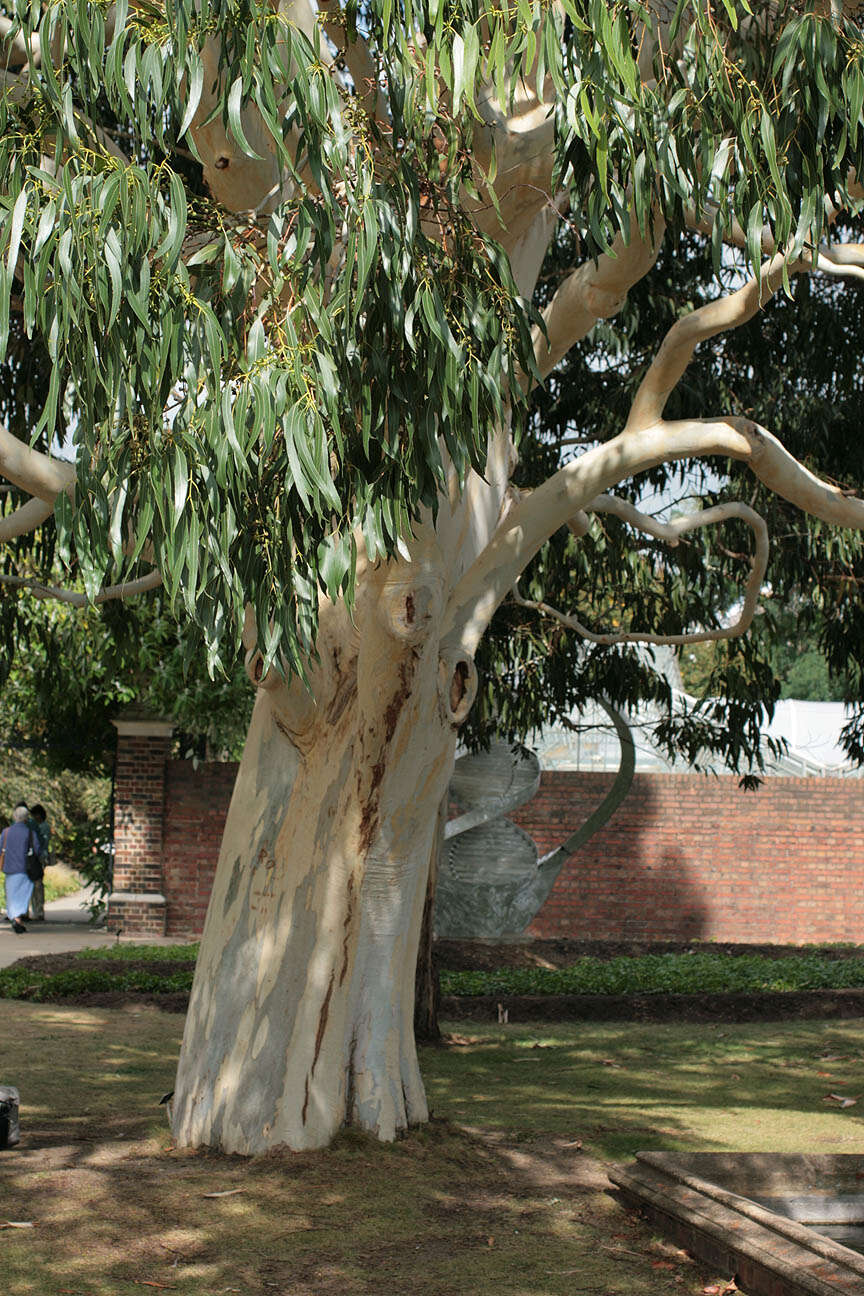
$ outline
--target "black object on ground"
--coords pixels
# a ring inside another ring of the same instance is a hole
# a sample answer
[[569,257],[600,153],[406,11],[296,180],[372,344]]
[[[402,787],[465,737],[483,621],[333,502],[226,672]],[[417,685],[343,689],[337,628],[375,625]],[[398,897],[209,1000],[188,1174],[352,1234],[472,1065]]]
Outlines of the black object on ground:
[[11,1086],[0,1086],[0,1149],[6,1148],[17,1145],[20,1141],[19,1108],[20,1098],[18,1090]]

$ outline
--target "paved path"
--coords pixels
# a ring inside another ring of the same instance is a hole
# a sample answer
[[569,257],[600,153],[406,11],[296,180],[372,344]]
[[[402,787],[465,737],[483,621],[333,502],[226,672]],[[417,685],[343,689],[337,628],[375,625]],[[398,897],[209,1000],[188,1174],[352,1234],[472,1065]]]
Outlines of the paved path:
[[[84,907],[88,898],[88,891],[82,890],[64,898],[46,903],[45,909],[46,917],[45,922],[28,922],[26,934],[15,934],[4,917],[0,922],[0,967],[6,967],[25,956],[71,952],[86,948],[102,947],[114,944],[117,938],[103,928],[91,926],[89,911]],[[169,938],[148,938],[136,943],[157,944],[172,944],[178,942]]]

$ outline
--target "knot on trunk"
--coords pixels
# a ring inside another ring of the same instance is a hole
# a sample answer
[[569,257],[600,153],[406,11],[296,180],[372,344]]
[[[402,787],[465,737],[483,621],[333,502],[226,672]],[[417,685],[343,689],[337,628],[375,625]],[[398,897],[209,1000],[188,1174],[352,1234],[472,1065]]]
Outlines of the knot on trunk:
[[476,695],[478,679],[476,668],[472,657],[460,650],[445,650],[441,654],[439,661],[439,695],[447,720],[455,727],[463,723],[469,712]]
[[279,672],[272,667],[265,671],[264,666],[264,655],[256,648],[252,648],[245,654],[244,663],[246,672],[253,685],[268,690],[276,689],[285,682]]
[[443,608],[443,594],[441,580],[431,575],[414,575],[403,579],[399,578],[388,580],[382,591],[379,602],[379,615],[388,632],[397,639],[407,644],[415,644],[425,638],[440,616]]

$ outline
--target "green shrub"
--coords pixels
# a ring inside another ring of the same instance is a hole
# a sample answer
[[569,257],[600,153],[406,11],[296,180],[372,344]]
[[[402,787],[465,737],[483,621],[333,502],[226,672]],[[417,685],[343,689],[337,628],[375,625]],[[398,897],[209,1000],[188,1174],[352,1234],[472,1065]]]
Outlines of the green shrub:
[[[864,958],[833,959],[818,950],[777,958],[705,951],[612,958],[582,957],[563,969],[508,968],[491,971],[441,972],[442,993],[448,996],[586,994],[634,994],[754,992],[785,992],[864,987]],[[49,974],[30,968],[0,969],[0,998],[46,999],[68,997],[89,992],[119,991],[145,993],[187,992],[191,986],[198,945],[149,946],[121,944],[78,952],[75,959],[104,962],[104,967],[83,966]],[[146,969],[124,968],[123,964],[131,961],[176,965]]]
[[494,971],[441,972],[441,993],[453,996],[562,994],[640,994],[767,991],[776,992],[857,987],[864,987],[864,958],[830,959],[814,952],[778,958],[697,951],[692,953],[648,955],[607,959],[586,956],[563,968],[505,968]]
[[199,943],[168,945],[148,945],[124,943],[115,945],[79,950],[74,957],[87,960],[98,959],[125,961],[153,961],[188,962],[193,964],[197,958]]
[[152,971],[138,970],[114,970],[107,967],[103,970],[90,968],[68,969],[48,975],[32,968],[12,968],[0,970],[0,998],[24,998],[38,1001],[76,996],[84,993],[103,992],[152,993],[187,992],[191,989],[193,970]]

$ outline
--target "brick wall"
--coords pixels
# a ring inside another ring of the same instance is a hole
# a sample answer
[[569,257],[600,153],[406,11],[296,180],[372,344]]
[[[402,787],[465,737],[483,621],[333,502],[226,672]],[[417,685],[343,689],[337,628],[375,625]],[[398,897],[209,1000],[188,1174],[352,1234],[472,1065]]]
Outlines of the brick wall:
[[166,769],[166,805],[163,860],[163,885],[168,908],[167,935],[198,934],[203,927],[224,825],[237,771],[236,763],[202,763],[195,767],[191,760],[169,760]]
[[108,902],[108,926],[110,930],[139,935],[161,935],[165,929],[166,908],[162,888],[162,859],[166,764],[171,744],[171,725],[162,721],[127,719],[115,721],[118,733],[115,779],[114,849],[113,889]]
[[[756,792],[742,792],[733,777],[708,778],[696,775],[637,774],[627,800],[602,830],[565,866],[531,929],[535,936],[610,940],[679,939],[794,943],[864,939],[864,780],[768,778]],[[544,774],[538,796],[513,817],[536,839],[541,855],[555,847],[587,817],[609,788],[612,774],[552,772]]]
[[[593,939],[708,939],[738,942],[864,941],[864,780],[768,778],[756,793],[741,792],[734,777],[708,778],[696,775],[637,774],[628,798],[606,827],[566,865],[530,931],[536,936]],[[200,932],[237,766],[168,761],[166,768],[163,888],[168,904],[167,931],[176,935]],[[559,845],[599,803],[610,783],[612,774],[545,772],[537,798],[512,817],[535,838],[541,855]]]

